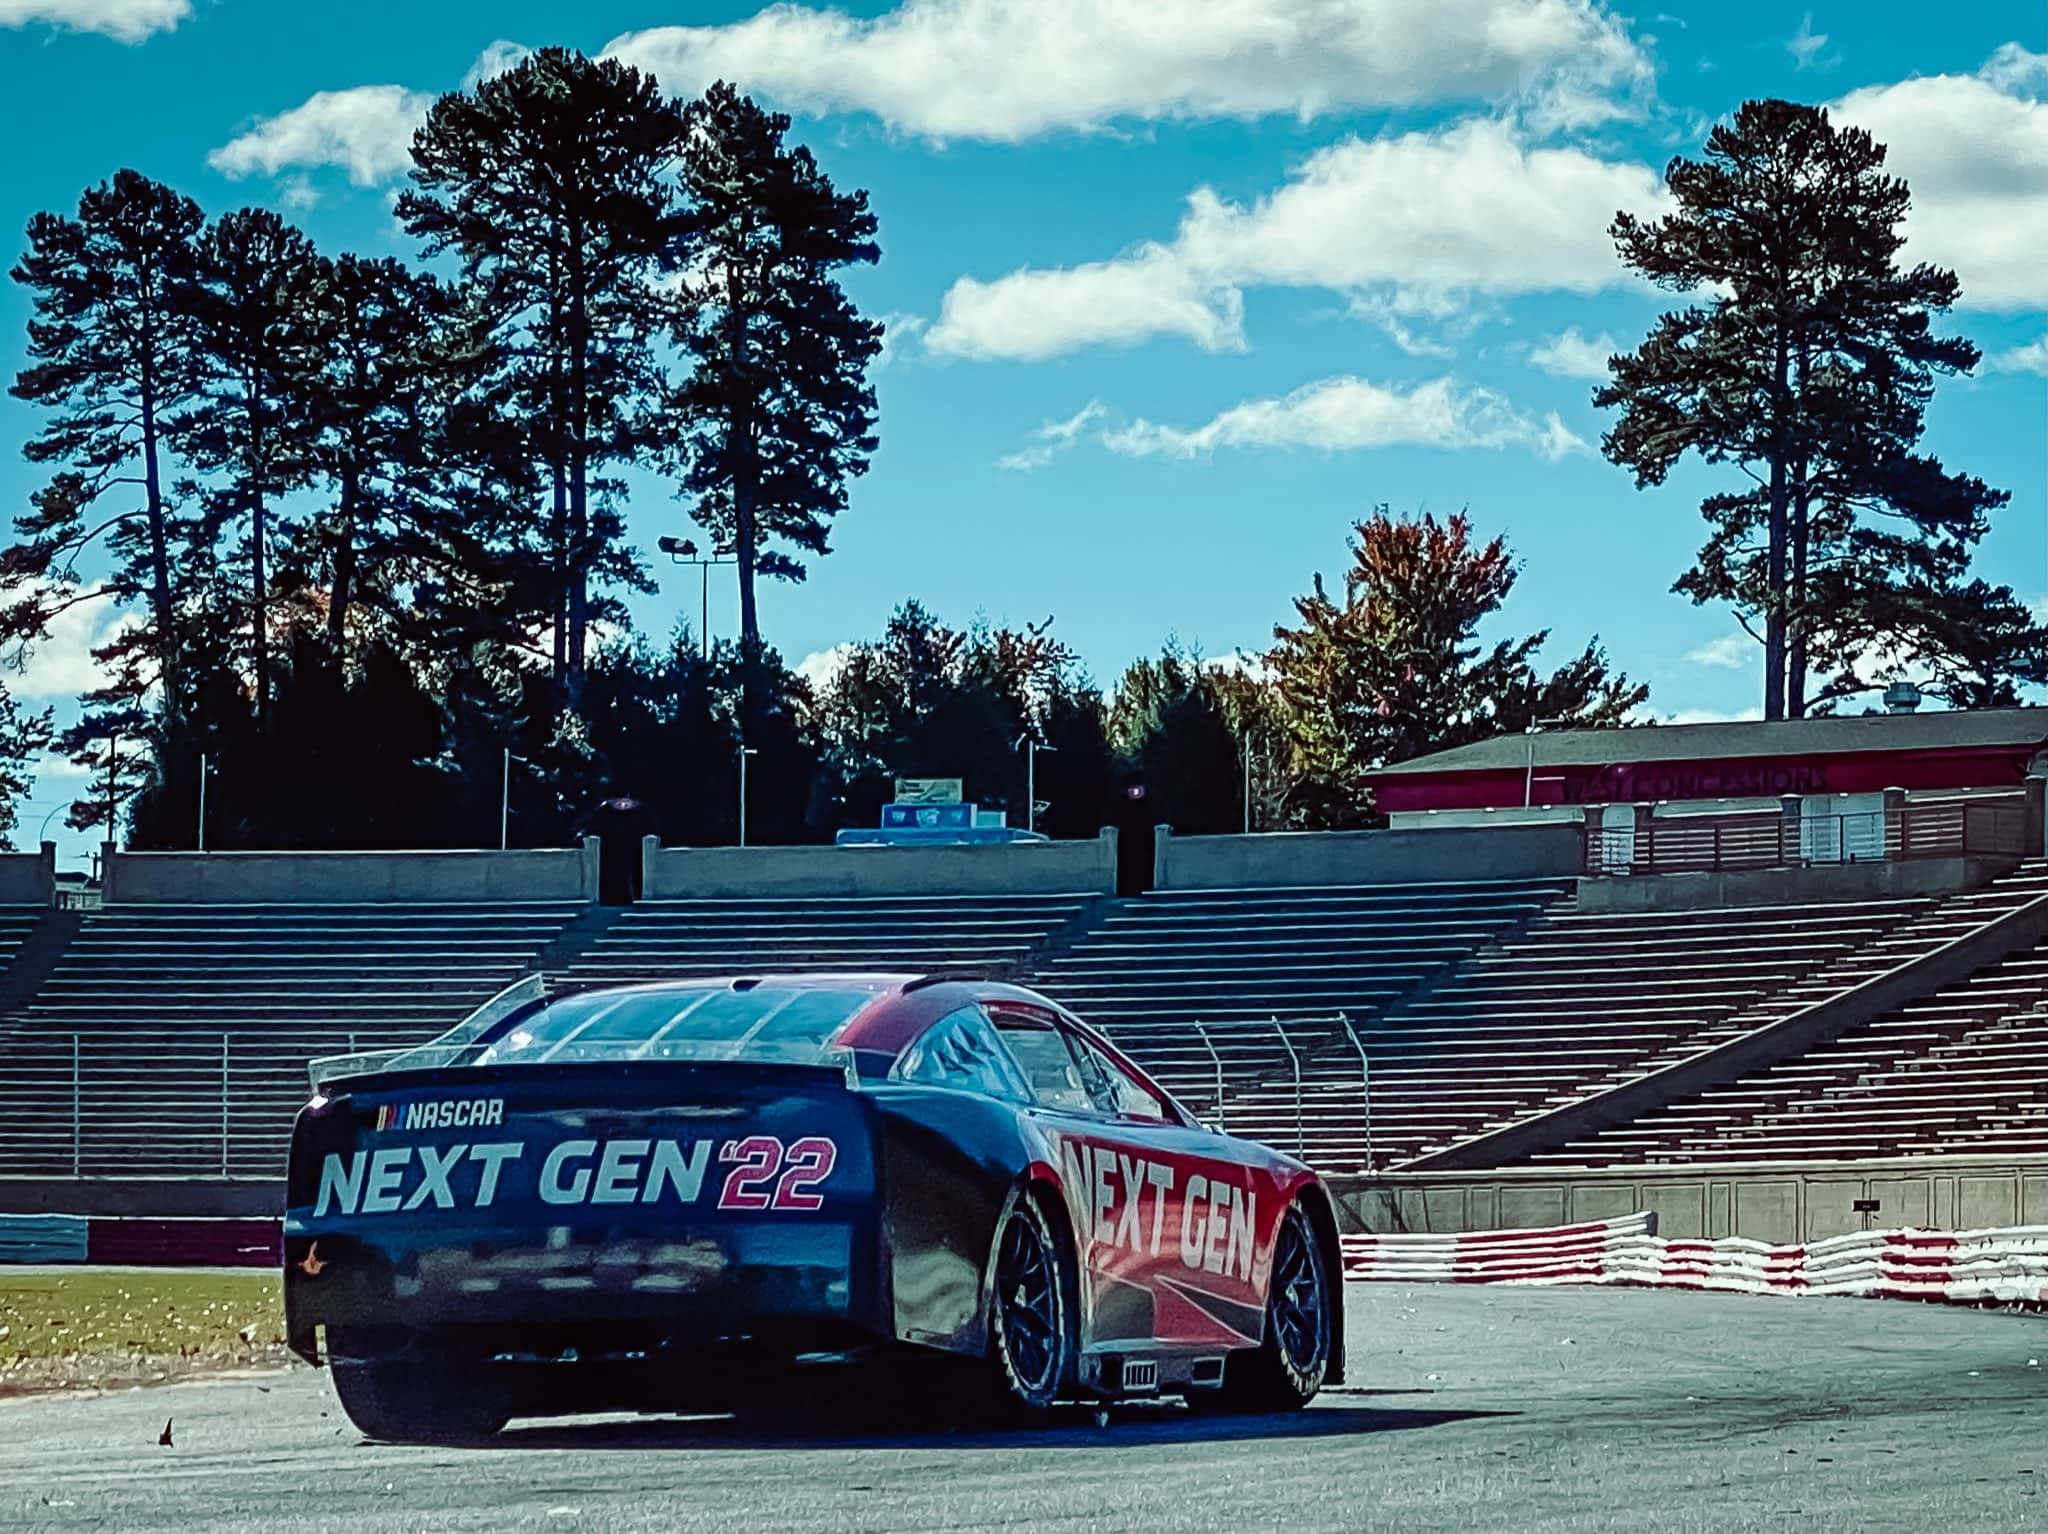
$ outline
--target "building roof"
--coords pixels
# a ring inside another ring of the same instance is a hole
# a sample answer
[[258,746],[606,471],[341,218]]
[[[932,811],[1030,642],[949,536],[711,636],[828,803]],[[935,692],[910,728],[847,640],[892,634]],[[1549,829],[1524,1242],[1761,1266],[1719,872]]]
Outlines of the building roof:
[[[1757,721],[1538,732],[1533,738],[1537,768],[1596,767],[1625,762],[1663,762],[1875,752],[2038,747],[2048,742],[2048,706],[2005,709],[1860,715],[1771,722]],[[1532,737],[1514,733],[1379,768],[1373,778],[1527,768]]]

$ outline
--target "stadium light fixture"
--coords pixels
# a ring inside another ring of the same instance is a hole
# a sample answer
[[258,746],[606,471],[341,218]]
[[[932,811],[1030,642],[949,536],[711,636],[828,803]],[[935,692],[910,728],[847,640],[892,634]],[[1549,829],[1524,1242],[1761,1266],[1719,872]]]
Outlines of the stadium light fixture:
[[736,558],[726,557],[736,553],[734,546],[721,545],[714,548],[710,555],[701,555],[693,539],[663,535],[656,540],[658,549],[669,556],[672,562],[679,565],[695,565],[700,568],[700,636],[703,657],[709,661],[708,604],[708,573],[711,566],[736,564]]

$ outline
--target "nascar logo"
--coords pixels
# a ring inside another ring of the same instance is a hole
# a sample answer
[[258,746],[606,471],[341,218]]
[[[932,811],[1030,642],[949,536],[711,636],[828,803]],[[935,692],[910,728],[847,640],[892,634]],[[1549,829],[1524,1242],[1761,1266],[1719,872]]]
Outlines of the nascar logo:
[[382,1105],[376,1111],[373,1127],[379,1131],[489,1127],[503,1125],[504,1100],[495,1098],[465,1098]]

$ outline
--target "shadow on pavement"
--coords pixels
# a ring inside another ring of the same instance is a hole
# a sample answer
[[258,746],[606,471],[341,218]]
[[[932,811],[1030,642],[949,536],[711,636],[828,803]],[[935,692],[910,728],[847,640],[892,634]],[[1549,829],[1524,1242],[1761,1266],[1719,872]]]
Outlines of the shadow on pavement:
[[1252,1416],[1210,1415],[1167,1404],[1113,1409],[1107,1426],[1097,1425],[1097,1413],[1085,1407],[1059,1411],[1044,1428],[968,1427],[950,1431],[923,1426],[881,1431],[825,1421],[764,1422],[753,1418],[647,1418],[566,1423],[536,1423],[507,1430],[489,1446],[496,1449],[654,1450],[793,1448],[839,1449],[856,1448],[921,1449],[1019,1447],[1058,1449],[1325,1438],[1421,1429],[1478,1418],[1517,1416],[1516,1412],[1379,1407],[1346,1403],[1319,1406],[1303,1412]]

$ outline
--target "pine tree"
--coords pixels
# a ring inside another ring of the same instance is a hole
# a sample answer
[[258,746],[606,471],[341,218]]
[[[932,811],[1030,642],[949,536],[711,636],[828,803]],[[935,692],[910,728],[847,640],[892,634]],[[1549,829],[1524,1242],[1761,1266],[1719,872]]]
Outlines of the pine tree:
[[453,252],[491,320],[501,365],[492,383],[495,402],[522,428],[523,446],[552,497],[537,544],[544,580],[529,572],[517,580],[524,595],[541,584],[553,633],[553,675],[574,708],[579,706],[592,624],[609,613],[592,595],[595,586],[645,583],[624,545],[615,484],[602,478],[603,466],[629,459],[643,444],[646,408],[657,381],[651,341],[661,319],[654,266],[670,230],[673,194],[667,178],[680,147],[683,115],[648,76],[619,63],[549,47],[468,92],[442,96],[413,140],[414,186],[398,200],[399,215],[431,256]]
[[[186,691],[180,665],[180,606],[188,590],[185,554],[195,532],[178,514],[167,484],[167,427],[191,400],[199,377],[190,321],[195,245],[204,218],[195,203],[131,170],[121,170],[112,180],[82,194],[75,219],[39,212],[28,225],[28,251],[10,274],[33,293],[26,366],[11,389],[16,397],[54,413],[24,450],[31,462],[63,466],[15,524],[21,540],[0,553],[0,642],[19,654],[47,635],[49,622],[68,609],[101,600],[142,605],[146,618],[127,646],[149,685],[161,683],[165,709],[175,712]],[[105,582],[84,580],[77,571],[102,547],[113,563]]]
[[211,529],[242,529],[239,554],[232,564],[243,587],[257,731],[267,727],[271,691],[272,596],[270,558],[272,542],[291,537],[278,502],[311,479],[316,425],[312,405],[322,360],[318,304],[320,262],[307,236],[266,209],[245,209],[225,215],[207,228],[199,242],[194,304],[195,344],[205,372],[200,400],[177,420],[176,433],[189,461],[212,477],[199,487]]
[[1950,587],[2005,495],[1915,452],[1936,375],[1971,371],[1979,353],[1967,340],[1935,335],[1931,320],[1954,305],[1960,288],[1952,271],[1899,264],[1909,194],[1904,182],[1884,174],[1885,149],[1861,129],[1833,127],[1823,109],[1767,99],[1748,103],[1710,134],[1701,160],[1674,159],[1666,173],[1677,211],[1648,223],[1622,212],[1612,228],[1623,261],[1663,288],[1706,296],[1664,316],[1636,352],[1619,357],[1594,403],[1622,411],[1602,446],[1644,486],[1659,484],[1685,453],[1739,466],[1752,484],[1703,501],[1710,539],[1676,588],[1699,602],[1728,601],[1765,646],[1765,716],[1774,719],[1805,712],[1809,671],[1845,663],[1851,636],[1868,632],[1875,612],[1899,613],[1901,597]]
[[352,623],[372,634],[445,653],[477,637],[494,597],[493,523],[488,503],[465,493],[492,464],[469,398],[492,359],[480,317],[456,289],[393,260],[345,256],[319,269],[316,320],[320,367],[312,381],[312,465],[334,497],[281,561],[280,579],[323,617],[327,646],[346,660]]
[[1332,598],[1319,574],[1309,595],[1295,599],[1300,628],[1278,627],[1270,656],[1288,759],[1288,817],[1297,825],[1340,827],[1366,824],[1370,814],[1362,779],[1377,766],[1528,728],[1540,720],[1583,726],[1620,726],[1647,697],[1648,689],[1610,671],[1596,640],[1564,666],[1546,676],[1532,662],[1548,631],[1485,647],[1474,638],[1481,622],[1502,608],[1519,574],[1503,537],[1476,543],[1467,515],[1401,520],[1382,507],[1356,526],[1352,566],[1345,574],[1341,598]]
[[688,369],[671,390],[669,408],[675,460],[694,518],[736,557],[743,654],[761,649],[755,578],[803,579],[802,555],[825,555],[832,521],[848,505],[847,481],[864,473],[874,448],[875,394],[866,381],[867,366],[880,349],[882,326],[861,317],[833,275],[841,268],[877,261],[876,224],[863,191],[839,193],[803,146],[785,147],[788,117],[768,113],[721,81],[688,107],[680,177],[684,205],[665,259],[672,278],[676,335]]
[[18,804],[26,799],[34,782],[34,761],[52,740],[52,712],[48,709],[26,714],[10,691],[0,685],[0,851],[15,850],[14,834],[18,824]]

